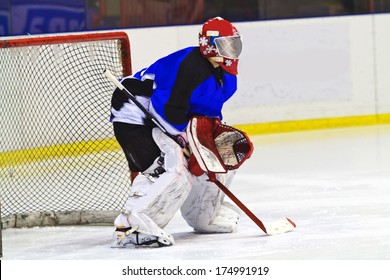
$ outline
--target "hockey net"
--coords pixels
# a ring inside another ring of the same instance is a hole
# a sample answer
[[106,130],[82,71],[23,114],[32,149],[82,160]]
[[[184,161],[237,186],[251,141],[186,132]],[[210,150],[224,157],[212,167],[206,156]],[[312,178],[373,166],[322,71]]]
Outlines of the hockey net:
[[130,189],[128,169],[125,158],[114,138],[112,127],[109,121],[111,97],[113,90],[112,83],[103,76],[104,69],[109,69],[117,78],[131,74],[130,45],[126,32],[104,32],[86,34],[19,38],[0,41],[0,169],[1,215],[3,228],[55,225],[112,223],[127,197]]

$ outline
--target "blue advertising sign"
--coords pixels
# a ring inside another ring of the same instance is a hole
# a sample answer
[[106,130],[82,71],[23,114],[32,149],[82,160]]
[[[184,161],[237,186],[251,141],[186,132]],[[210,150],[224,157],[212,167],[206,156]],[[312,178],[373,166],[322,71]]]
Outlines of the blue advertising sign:
[[9,2],[12,2],[11,6],[18,5],[24,5],[28,4],[35,5],[37,6],[50,4],[55,5],[66,6],[71,7],[69,6],[76,7],[81,7],[85,5],[85,0],[13,0]]
[[9,35],[9,2],[7,1],[0,1],[0,36],[5,36]]
[[85,11],[84,6],[80,6],[61,4],[53,4],[53,1],[46,1],[47,4],[32,4],[22,3],[12,6],[12,32],[14,35],[37,34],[46,33],[69,32],[81,31],[85,30]]
[[8,13],[5,13],[2,11],[0,11],[0,36],[5,36],[9,35],[9,25],[8,20],[9,22]]

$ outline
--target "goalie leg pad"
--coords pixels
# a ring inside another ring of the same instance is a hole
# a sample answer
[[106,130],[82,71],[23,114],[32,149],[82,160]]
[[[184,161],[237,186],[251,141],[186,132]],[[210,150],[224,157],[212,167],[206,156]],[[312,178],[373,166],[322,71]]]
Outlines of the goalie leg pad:
[[206,233],[210,232],[223,233],[229,233],[237,231],[238,222],[241,214],[239,209],[230,203],[223,201],[222,202],[216,213],[215,217],[213,219],[207,226],[199,227],[197,231]]
[[[225,194],[213,183],[206,180],[209,178],[205,174],[199,177],[193,177],[193,186],[189,196],[182,206],[181,209],[182,215],[189,225],[199,232],[216,233],[227,233],[236,231],[238,220],[240,216],[240,210],[236,207],[224,201]],[[227,174],[217,175],[218,179],[226,186],[230,185],[234,175],[234,172],[228,172]]]
[[[131,188],[131,193],[125,205],[125,214],[119,215],[115,221],[115,225],[117,228],[134,228],[136,232],[144,234],[168,239],[168,243],[173,243],[173,238],[162,230],[169,222],[186,199],[191,190],[191,176],[187,169],[187,163],[184,157],[181,149],[172,139],[167,136],[159,129],[155,128],[153,131],[153,137],[160,149],[164,158],[164,162],[160,161],[165,172],[150,180],[148,174],[143,174],[136,177]],[[146,172],[152,172],[155,168],[156,161]]]
[[150,217],[159,227],[164,228],[173,217],[185,200],[190,192],[191,183],[184,174],[169,173],[167,172],[163,174],[153,182],[143,175],[138,176],[134,182],[130,195],[125,205],[125,210],[131,214],[132,212],[143,213]]

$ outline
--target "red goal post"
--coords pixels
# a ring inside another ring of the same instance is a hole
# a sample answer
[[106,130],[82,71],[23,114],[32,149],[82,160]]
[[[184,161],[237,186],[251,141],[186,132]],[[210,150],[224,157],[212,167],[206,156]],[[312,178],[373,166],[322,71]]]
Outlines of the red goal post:
[[71,224],[89,224],[112,223],[115,216],[120,210],[129,193],[128,167],[119,146],[115,141],[110,121],[110,105],[113,86],[103,75],[104,69],[108,69],[118,77],[131,75],[131,65],[130,42],[126,32],[100,32],[65,35],[33,36],[19,38],[10,38],[0,39],[0,131],[0,169],[1,215],[3,228]]

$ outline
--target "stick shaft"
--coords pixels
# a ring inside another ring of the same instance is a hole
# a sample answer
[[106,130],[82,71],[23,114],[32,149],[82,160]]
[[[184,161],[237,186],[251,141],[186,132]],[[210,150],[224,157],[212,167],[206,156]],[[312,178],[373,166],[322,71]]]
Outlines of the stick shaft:
[[161,125],[143,105],[137,100],[135,96],[124,87],[112,74],[109,70],[104,70],[104,75],[116,85],[118,89],[119,89],[143,112],[146,116],[146,117],[152,121],[166,134],[168,133],[165,128]]
[[275,221],[266,225],[254,214],[225,186],[221,182],[216,179],[215,174],[209,174],[210,181],[214,182],[241,210],[265,233],[268,235],[271,235],[283,233],[294,230],[296,228],[296,224],[292,220],[285,218]]
[[253,221],[264,233],[268,233],[267,232],[266,228],[261,220],[250,210],[232,193],[229,189],[220,182],[218,180],[214,180],[216,181],[213,181],[233,202]]

